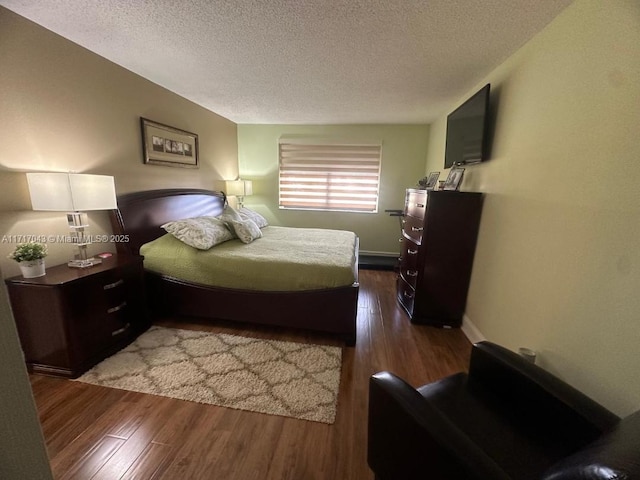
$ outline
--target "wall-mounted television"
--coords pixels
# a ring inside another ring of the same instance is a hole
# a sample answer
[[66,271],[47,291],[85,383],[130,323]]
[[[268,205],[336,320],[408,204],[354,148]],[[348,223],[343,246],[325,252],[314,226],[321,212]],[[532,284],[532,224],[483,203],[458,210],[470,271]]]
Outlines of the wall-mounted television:
[[445,151],[445,168],[449,168],[455,165],[466,165],[481,162],[487,160],[489,151],[488,140],[488,123],[490,88],[490,84],[487,84],[450,114],[447,118],[446,146]]

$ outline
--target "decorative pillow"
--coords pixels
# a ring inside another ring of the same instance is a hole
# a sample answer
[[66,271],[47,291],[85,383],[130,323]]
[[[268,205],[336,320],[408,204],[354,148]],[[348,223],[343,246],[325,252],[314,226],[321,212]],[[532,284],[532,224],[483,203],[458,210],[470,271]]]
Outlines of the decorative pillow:
[[249,219],[244,220],[231,220],[226,223],[235,233],[235,234],[243,243],[248,244],[257,239],[262,237],[262,233],[260,229],[253,220]]
[[163,224],[162,228],[184,243],[195,248],[202,250],[206,250],[216,245],[234,238],[233,234],[226,225],[224,221],[212,216],[205,216],[180,220]]
[[237,211],[233,208],[227,205],[224,209],[222,214],[218,217],[216,217],[225,222],[234,221],[239,221],[243,220],[243,219],[239,212]]
[[254,221],[259,228],[263,228],[269,225],[268,224],[267,220],[259,213],[244,207],[238,211],[241,217],[250,219]]

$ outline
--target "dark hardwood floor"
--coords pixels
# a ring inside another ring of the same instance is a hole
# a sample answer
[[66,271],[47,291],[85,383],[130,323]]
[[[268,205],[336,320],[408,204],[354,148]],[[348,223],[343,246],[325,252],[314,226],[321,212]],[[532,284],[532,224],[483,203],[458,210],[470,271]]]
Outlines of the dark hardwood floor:
[[[364,270],[359,273],[361,283],[358,316],[358,339],[356,348],[344,348],[337,418],[333,425],[255,413],[112,389],[39,375],[30,376],[55,479],[190,479],[218,479],[365,480],[374,478],[366,463],[368,384],[369,376],[377,371],[390,370],[417,386],[467,368],[471,345],[459,329],[445,330],[411,324],[395,302],[395,273],[387,271]],[[160,323],[166,326],[212,330],[248,336],[341,345],[330,337],[293,331],[229,324],[212,325],[178,322],[164,318]]]

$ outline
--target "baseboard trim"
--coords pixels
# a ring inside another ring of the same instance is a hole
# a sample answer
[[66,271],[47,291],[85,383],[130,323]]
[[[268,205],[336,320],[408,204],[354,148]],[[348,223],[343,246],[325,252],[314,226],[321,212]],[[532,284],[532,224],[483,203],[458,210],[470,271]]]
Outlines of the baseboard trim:
[[466,314],[463,317],[461,329],[470,342],[473,344],[486,340],[486,338],[469,318]]
[[362,254],[362,252],[359,256],[359,262],[358,267],[361,269],[384,270],[393,270],[397,267],[398,261],[397,255],[392,256],[390,255],[378,255]]
[[388,252],[372,251],[360,250],[359,253],[360,255],[373,256],[388,257],[392,257],[397,258],[399,254],[399,253]]

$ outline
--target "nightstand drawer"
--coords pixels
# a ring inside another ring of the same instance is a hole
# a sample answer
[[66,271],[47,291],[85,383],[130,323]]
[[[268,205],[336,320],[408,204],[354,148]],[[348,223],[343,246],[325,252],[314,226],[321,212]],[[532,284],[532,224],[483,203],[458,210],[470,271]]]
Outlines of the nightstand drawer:
[[124,308],[131,303],[131,292],[137,292],[142,286],[137,277],[129,271],[123,269],[115,271],[110,275],[103,277],[95,285],[104,300],[103,309],[105,312],[116,311]]
[[77,362],[82,363],[89,361],[104,350],[108,349],[122,338],[131,333],[131,324],[127,316],[121,311],[115,312],[110,314],[105,312],[103,313],[95,311],[90,318],[77,318],[73,327],[75,343],[73,351]]

